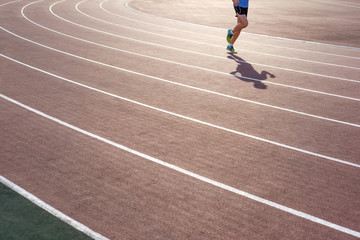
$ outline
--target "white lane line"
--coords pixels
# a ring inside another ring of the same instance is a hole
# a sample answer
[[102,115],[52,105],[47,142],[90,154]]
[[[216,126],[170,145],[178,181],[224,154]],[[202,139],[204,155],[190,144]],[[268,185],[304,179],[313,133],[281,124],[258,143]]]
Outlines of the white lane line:
[[[359,51],[360,49],[360,48],[347,46],[331,44],[312,41],[294,39],[283,37],[272,36],[263,34],[258,34],[246,32],[243,33],[245,34],[252,35],[256,36],[269,38],[282,40],[287,41],[302,43],[309,44],[318,45],[322,46],[338,48],[342,48],[350,50]],[[227,30],[226,29],[215,27],[187,22],[168,18],[159,16],[144,12],[140,11],[129,6],[129,3],[133,0],[130,0],[124,3],[125,7],[135,12],[139,13],[143,15],[147,15],[152,17],[162,19],[166,21],[179,23],[187,25],[191,25],[203,28],[206,28],[221,31],[223,32]]]
[[344,4],[345,3],[338,3],[327,1],[317,0],[313,0],[311,1],[317,2],[329,4],[344,6],[354,8],[360,8],[360,6],[353,5],[348,3]]
[[295,147],[280,143],[270,140],[252,135],[242,132],[227,128],[189,117],[169,111],[149,105],[114,94],[83,84],[68,79],[51,73],[49,73],[43,70],[37,69],[28,65],[26,65],[34,69],[55,77],[64,81],[86,88],[109,96],[125,101],[147,108],[167,114],[183,119],[200,124],[227,132],[246,137],[263,142],[265,142],[273,145],[292,150],[313,156],[317,157],[336,162],[350,166],[360,168],[360,165],[355,163],[350,162],[336,158],[316,153]]
[[[143,24],[145,24],[162,28],[164,28],[168,29],[172,31],[179,31],[192,34],[201,35],[213,38],[221,39],[224,40],[224,37],[219,37],[216,35],[212,35],[200,32],[196,32],[168,26],[152,23],[128,17],[126,17],[122,15],[114,13],[104,8],[103,4],[110,1],[106,0],[100,3],[100,8],[104,11],[112,15],[125,19]],[[274,48],[286,49],[301,52],[305,52],[313,54],[323,54],[323,55],[339,57],[354,59],[360,59],[360,57],[357,57],[344,55],[329,53],[317,51],[303,49],[288,47],[277,45],[266,44],[252,41],[245,40],[241,40],[241,42],[245,42],[256,45],[260,45],[269,47]]]
[[[37,43],[30,40],[22,37],[15,34],[18,37],[22,39],[38,45],[42,47],[46,48],[62,53],[66,54],[70,56],[94,63],[108,67],[118,70],[145,77],[164,82],[176,85],[193,89],[200,91],[209,93],[229,98],[250,103],[257,104],[262,106],[269,107],[276,109],[303,115],[320,119],[334,122],[348,125],[358,127],[360,126],[358,124],[337,120],[316,115],[293,110],[280,107],[271,105],[250,100],[220,93],[214,91],[203,89],[188,85],[179,83],[164,79],[140,73],[110,65],[102,63],[89,59],[84,58],[79,56],[68,53]],[[3,28],[0,26],[3,30],[8,32],[14,35],[14,34]]]
[[[96,232],[79,222],[75,220],[64,214],[48,204],[44,202],[32,194],[28,192],[19,186],[7,179],[1,175],[0,176],[0,182],[11,189],[27,199],[38,206],[69,225],[79,231],[96,240],[109,240],[109,239]],[[22,0],[15,0],[17,1],[13,1],[0,5],[0,7],[2,7],[8,4],[10,4],[21,1]],[[0,54],[0,55],[5,56],[1,54]]]
[[[53,15],[62,20],[83,28],[98,32],[116,37],[126,39],[131,41],[135,41],[140,43],[147,44],[155,46],[164,48],[168,48],[174,50],[190,53],[204,56],[209,57],[216,58],[224,60],[228,60],[235,61],[235,62],[248,64],[255,65],[272,68],[287,71],[303,74],[306,74],[320,77],[333,79],[352,82],[359,83],[360,83],[360,81],[351,79],[332,76],[321,74],[314,73],[303,71],[286,68],[269,65],[251,62],[235,59],[236,58],[230,59],[219,56],[188,50],[172,47],[167,46],[159,44],[155,44],[144,41],[139,40],[132,38],[128,38],[123,36],[110,33],[99,30],[82,25],[73,22],[69,20],[63,18],[59,16],[52,11],[53,6],[54,6],[61,2],[64,2],[64,0],[57,2],[50,6],[50,11]],[[77,4],[76,8],[79,12],[88,17],[92,18],[96,20],[103,21],[103,20],[90,16],[82,12],[78,9],[78,5]],[[112,24],[114,23],[107,22],[107,23]]]
[[[355,80],[347,78],[338,77],[327,75],[309,72],[298,70],[281,67],[264,64],[249,62],[242,60],[237,59],[233,57],[231,59],[218,56],[209,54],[202,53],[194,51],[181,49],[180,48],[170,47],[164,45],[158,44],[151,44],[149,45],[153,45],[164,48],[169,48],[171,49],[189,53],[194,54],[200,55],[208,57],[217,58],[223,60],[230,60],[235,62],[248,64],[266,67],[287,71],[303,74],[332,79],[357,83],[360,83],[360,80]],[[125,39],[142,43],[147,44],[150,43],[144,41],[138,40],[134,38],[127,38],[120,35],[113,34],[82,25],[78,24],[66,19],[59,16],[53,12],[52,8],[59,3],[66,0],[62,0],[51,5],[49,9],[52,14],[58,18],[77,26],[94,31],[109,35],[116,37]],[[86,16],[90,18],[110,24],[114,24],[114,23],[108,22],[101,19],[96,18],[86,14],[77,8],[83,2],[79,2],[76,6],[77,11]]]
[[[76,7],[77,11],[86,16],[108,24],[117,26],[135,31],[153,35],[162,37],[163,38],[168,38],[191,43],[197,44],[206,45],[210,47],[214,47],[218,48],[225,49],[225,47],[221,45],[214,44],[203,42],[196,41],[188,39],[180,38],[169,35],[170,34],[167,35],[156,33],[135,28],[130,27],[123,25],[110,22],[90,16],[90,15],[86,14],[78,9],[78,5],[88,0],[84,0],[80,2],[76,5]],[[328,63],[298,58],[283,56],[281,55],[271,54],[260,52],[243,49],[239,50],[242,52],[247,52],[257,54],[274,57],[287,59],[292,60],[305,62],[330,66],[337,67],[359,70],[360,70],[360,68],[359,67],[355,67],[343,65]]]
[[[56,209],[25,190],[19,186],[7,179],[1,175],[0,176],[0,182],[14,191],[29,200],[33,203],[51,214],[79,231],[94,239],[99,240],[109,240],[109,239],[94,231],[89,228],[81,223],[73,219]],[[11,100],[5,96],[1,94],[0,93],[0,97],[1,97],[6,100],[12,102]]]
[[14,1],[13,1],[1,4],[0,7],[0,8],[6,5],[15,3],[20,1],[22,0],[16,0]]
[[34,113],[57,123],[66,127],[93,138],[120,149],[168,168],[176,171],[185,175],[196,179],[219,188],[229,191],[236,194],[277,209],[299,217],[322,225],[330,228],[356,237],[360,237],[360,232],[355,231],[351,229],[335,224],[309,214],[302,212],[268,200],[249,193],[227,185],[179,167],[156,158],[150,156],[107,139],[82,129],[39,111],[4,95],[0,93],[0,97]]
[[[202,92],[219,96],[234,100],[241,101],[262,106],[295,114],[297,114],[309,117],[323,120],[355,127],[360,127],[360,125],[359,124],[351,123],[334,119],[329,118],[317,115],[311,114],[306,113],[294,110],[276,106],[268,104],[258,102],[246,99],[225,94],[209,90],[196,87],[189,85],[179,83],[170,81],[165,79],[155,77],[143,74],[141,74],[135,73],[141,76],[149,78],[160,81],[178,86],[187,88]],[[24,66],[25,66],[34,70],[56,77],[63,79],[65,79],[59,76],[58,76],[35,67],[22,62],[2,54],[0,54],[0,56]],[[130,72],[128,73],[132,73],[134,72]]]
[[360,6],[360,3],[348,2],[341,1],[342,3],[349,4],[357,6]]
[[[139,56],[146,57],[156,60],[162,61],[188,67],[211,72],[228,76],[236,77],[236,78],[249,80],[252,81],[256,81],[261,82],[261,80],[253,78],[246,77],[235,75],[237,74],[226,73],[205,68],[179,63],[172,61],[162,59],[143,55],[144,54],[132,53],[130,54],[135,54]],[[125,69],[102,63],[66,52],[41,44],[20,36],[0,26],[0,28],[9,33],[17,37],[35,44],[67,55],[82,59],[88,61],[102,65],[117,69],[124,71],[129,71]],[[356,101],[360,101],[360,99],[334,94],[308,89],[274,82],[266,81],[266,83],[275,85],[294,89],[319,94],[335,97]],[[29,4],[23,7],[21,11],[22,14],[25,19],[34,24],[47,30],[72,38],[92,44],[98,45],[104,47],[110,48],[111,49],[125,52],[130,53],[129,51],[122,50],[95,43],[85,40],[80,39],[72,36],[61,33],[43,26],[34,22],[25,16],[24,9],[28,6],[35,3],[42,1],[40,0]],[[136,72],[130,71],[134,73]]]

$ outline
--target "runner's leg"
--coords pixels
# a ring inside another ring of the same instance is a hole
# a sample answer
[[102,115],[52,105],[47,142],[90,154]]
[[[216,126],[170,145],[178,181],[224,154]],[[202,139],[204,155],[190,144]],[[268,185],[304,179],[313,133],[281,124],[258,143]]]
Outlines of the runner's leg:
[[248,25],[248,21],[246,15],[241,15],[237,14],[237,24],[232,31],[233,31],[233,35],[234,34],[231,40],[231,44],[233,45],[239,36],[242,29],[247,27]]

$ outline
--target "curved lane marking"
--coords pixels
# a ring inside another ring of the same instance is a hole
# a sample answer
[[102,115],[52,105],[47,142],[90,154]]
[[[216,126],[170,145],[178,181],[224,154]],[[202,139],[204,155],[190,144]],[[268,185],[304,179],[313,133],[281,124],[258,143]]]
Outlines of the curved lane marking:
[[[340,45],[330,44],[312,41],[302,40],[292,39],[290,38],[273,36],[262,34],[258,34],[246,32],[244,32],[245,34],[263,37],[288,41],[303,43],[331,47],[338,48],[342,48],[350,50],[359,51],[360,49],[360,48],[356,47],[352,47]],[[143,15],[147,15],[153,17],[166,20],[166,21],[170,21],[184,24],[191,25],[199,27],[212,29],[216,30],[225,31],[225,29],[221,28],[208,26],[199,24],[177,20],[159,16],[140,11],[129,6],[129,3],[133,0],[130,0],[124,3],[125,7],[135,12],[137,12]]]
[[[257,54],[274,57],[281,58],[298,61],[307,62],[317,64],[327,65],[329,66],[347,68],[351,69],[360,70],[360,68],[359,67],[355,67],[343,65],[328,63],[316,61],[297,58],[284,56],[281,55],[271,54],[260,52],[243,49],[241,49],[241,51],[246,52]],[[199,44],[199,41],[191,40],[182,38],[174,37],[175,36],[161,34],[148,31],[130,27],[110,22],[100,19],[91,16],[82,12],[76,7],[77,10],[81,13],[87,16],[103,22],[109,24],[118,26],[124,28],[137,31],[138,32],[142,32],[144,33],[162,37],[163,38],[168,38],[176,40]],[[210,47],[214,47],[224,49],[224,46],[220,45],[203,42],[201,42],[201,45],[206,45]],[[75,5],[77,6],[86,1],[88,0],[84,0]]]
[[[34,22],[25,16],[24,9],[28,6],[35,3],[41,2],[42,0],[38,1],[34,2],[24,6],[21,12],[24,18],[30,22],[49,31],[51,31],[64,36],[96,45],[111,49],[128,53],[160,61],[166,62],[183,66],[197,69],[211,72],[227,76],[235,77],[240,79],[244,79],[252,81],[256,81],[260,82],[263,80],[241,76],[235,75],[237,74],[226,73],[214,70],[196,66],[180,63],[173,61],[163,59],[149,56],[137,53],[132,52],[111,47],[86,40],[75,37],[62,33],[56,31],[46,27]],[[309,92],[319,94],[335,97],[356,101],[360,101],[360,99],[336,94],[328,93],[320,91],[304,88],[284,84],[268,81],[265,82],[267,83],[275,85]],[[2,27],[1,28],[11,34],[41,46],[46,46],[22,37]],[[87,59],[82,57],[72,54],[56,49],[59,52],[70,55],[79,57],[83,59]],[[55,49],[47,46],[46,47],[50,49]],[[63,19],[67,22],[68,20]],[[79,25],[74,23],[72,24]],[[58,3],[63,1],[59,1]]]
[[[67,82],[86,88],[124,101],[125,101],[147,108],[186,120],[200,124],[234,134],[242,136],[253,139],[259,141],[267,143],[280,147],[288,149],[313,156],[339,163],[358,168],[360,168],[360,165],[355,163],[328,156],[321,154],[316,153],[306,150],[280,143],[260,137],[259,137],[242,132],[220,126],[190,117],[159,108],[143,103],[133,100],[114,94],[83,84],[77,82],[48,72],[31,66],[26,64],[22,64],[33,69],[52,76]],[[4,57],[10,60],[10,58],[0,53],[0,56]],[[19,63],[18,61],[14,60],[14,61]],[[103,64],[104,66],[107,64]]]
[[[101,2],[99,6],[104,11],[112,15],[125,19],[143,24],[146,24],[158,27],[169,29],[172,31],[179,31],[187,33],[201,35],[209,37],[217,37],[220,41],[220,39],[224,40],[224,37],[219,37],[212,35],[200,32],[196,32],[182,29],[178,28],[161,25],[159,24],[151,23],[147,21],[143,21],[118,14],[112,12],[104,8],[103,4],[110,1],[108,0],[104,0],[106,1]],[[268,44],[251,41],[245,40],[241,40],[242,42],[246,42],[251,44],[258,45],[267,46],[267,47],[284,49],[302,52],[305,52],[313,54],[321,54],[331,56],[347,58],[354,59],[360,59],[360,57],[357,57],[344,55],[329,53],[317,51],[304,49],[289,47],[284,47],[286,46]]]
[[356,237],[360,237],[360,232],[355,231],[351,229],[344,227],[300,211],[282,205],[257,196],[222,183],[208,178],[166,162],[117,143],[102,137],[93,133],[87,131],[63,121],[26,105],[4,95],[0,93],[0,97],[27,110],[57,123],[61,125],[76,131],[90,137],[135,155],[165,167],[173,170],[211,185],[247,198],[266,205],[299,217],[322,225],[336,230]]

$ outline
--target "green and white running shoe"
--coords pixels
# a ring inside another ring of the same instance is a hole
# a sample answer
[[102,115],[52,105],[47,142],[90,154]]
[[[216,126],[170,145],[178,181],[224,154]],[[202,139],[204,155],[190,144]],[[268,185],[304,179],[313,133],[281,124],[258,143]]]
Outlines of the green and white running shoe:
[[227,47],[227,50],[233,53],[237,54],[237,53],[232,45],[229,44]]
[[233,33],[231,31],[233,30],[229,29],[228,28],[227,37],[227,42],[230,43],[231,43],[231,40],[233,36]]

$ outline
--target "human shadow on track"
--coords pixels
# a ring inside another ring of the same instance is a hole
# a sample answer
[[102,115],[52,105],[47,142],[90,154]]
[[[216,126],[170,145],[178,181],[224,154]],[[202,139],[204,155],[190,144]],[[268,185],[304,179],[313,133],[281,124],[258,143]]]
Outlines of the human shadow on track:
[[235,71],[231,72],[230,74],[234,75],[239,76],[239,79],[246,82],[252,82],[254,83],[254,87],[258,89],[267,89],[267,85],[265,85],[262,81],[267,79],[268,74],[271,78],[275,78],[275,75],[270,73],[267,71],[263,71],[260,73],[257,72],[250,63],[247,62],[243,59],[234,54],[230,53],[228,53],[228,59],[235,60],[238,64],[238,65]]

